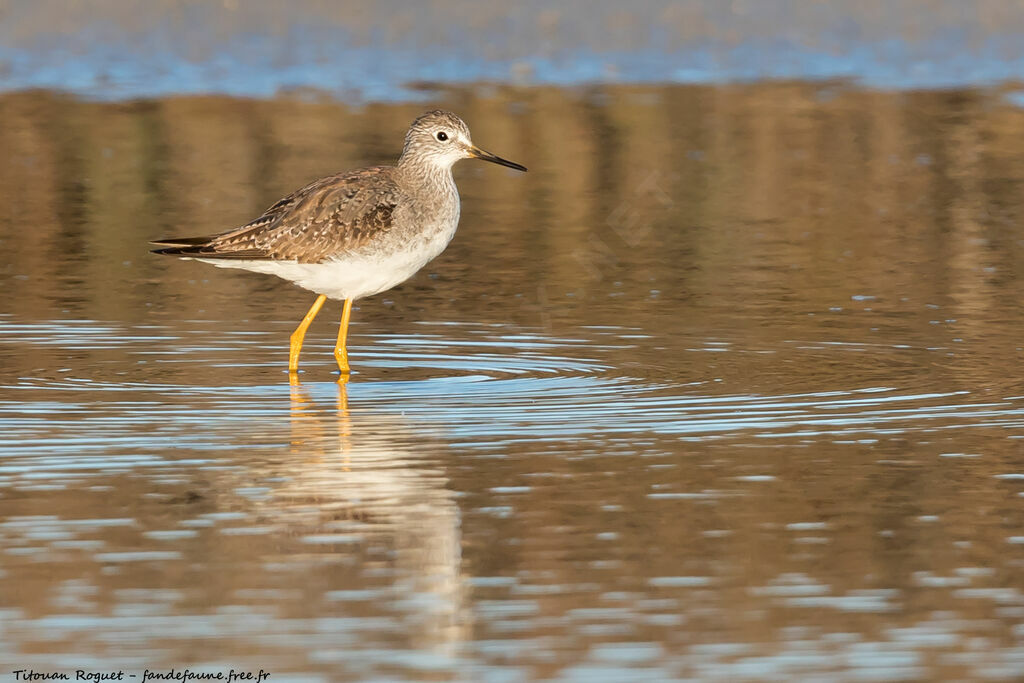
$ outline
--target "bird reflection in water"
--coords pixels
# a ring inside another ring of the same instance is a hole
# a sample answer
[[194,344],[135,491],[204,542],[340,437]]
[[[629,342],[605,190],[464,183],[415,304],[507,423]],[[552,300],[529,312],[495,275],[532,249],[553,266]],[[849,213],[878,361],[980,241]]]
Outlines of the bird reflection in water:
[[465,608],[466,581],[462,574],[460,512],[444,471],[430,459],[421,434],[400,417],[372,412],[363,408],[350,409],[347,383],[337,383],[326,402],[321,392],[326,384],[315,384],[311,390],[293,377],[290,388],[290,460],[283,464],[268,500],[274,507],[274,518],[297,532],[322,541],[338,552],[360,552],[361,559],[374,548],[387,549],[383,566],[377,551],[371,578],[357,574],[343,578],[360,584],[339,586],[345,590],[379,589],[382,575],[390,577],[389,594],[393,600],[417,606],[406,618],[409,636],[417,647],[449,653],[470,633],[469,610]]

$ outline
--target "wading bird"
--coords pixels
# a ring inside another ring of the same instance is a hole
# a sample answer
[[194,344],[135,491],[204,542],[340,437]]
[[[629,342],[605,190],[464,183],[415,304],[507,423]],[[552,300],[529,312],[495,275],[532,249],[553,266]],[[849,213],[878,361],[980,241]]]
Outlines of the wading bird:
[[460,198],[450,169],[459,159],[477,158],[525,172],[527,168],[475,147],[466,124],[452,112],[434,110],[415,119],[406,135],[403,151],[397,165],[364,168],[319,179],[276,202],[258,218],[238,228],[210,236],[157,240],[155,253],[196,259],[221,266],[277,275],[319,295],[290,338],[289,371],[295,374],[305,333],[327,298],[345,301],[334,355],[342,375],[350,373],[346,347],[347,330],[353,301],[388,290],[409,278],[444,250],[455,234],[460,214]]

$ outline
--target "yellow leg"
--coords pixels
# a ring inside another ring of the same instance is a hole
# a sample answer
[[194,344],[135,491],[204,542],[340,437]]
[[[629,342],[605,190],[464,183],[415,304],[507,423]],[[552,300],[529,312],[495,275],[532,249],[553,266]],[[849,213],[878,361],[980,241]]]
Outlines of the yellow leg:
[[352,303],[352,299],[345,299],[344,306],[336,346],[334,350],[335,357],[344,380],[350,372],[346,348],[347,332],[351,313]]
[[303,342],[307,329],[320,310],[326,300],[326,295],[321,294],[315,301],[299,325],[290,337],[289,372],[294,374],[298,369],[298,361]]

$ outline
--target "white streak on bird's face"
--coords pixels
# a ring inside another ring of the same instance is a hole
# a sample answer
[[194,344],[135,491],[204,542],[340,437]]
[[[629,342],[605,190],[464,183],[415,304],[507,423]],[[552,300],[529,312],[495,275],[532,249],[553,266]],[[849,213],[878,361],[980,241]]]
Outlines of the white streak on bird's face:
[[399,162],[400,167],[414,160],[419,165],[428,165],[441,170],[446,170],[459,160],[472,157],[472,142],[469,129],[461,119],[452,113],[438,110],[426,113],[415,121],[407,134],[402,156]]

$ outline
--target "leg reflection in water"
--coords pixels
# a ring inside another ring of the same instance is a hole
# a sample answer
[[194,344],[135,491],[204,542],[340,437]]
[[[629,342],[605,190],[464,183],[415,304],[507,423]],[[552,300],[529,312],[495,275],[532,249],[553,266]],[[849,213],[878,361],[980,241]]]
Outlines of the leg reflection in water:
[[415,632],[419,647],[452,648],[470,633],[469,610],[464,608],[465,581],[462,575],[460,512],[439,457],[445,446],[425,443],[422,431],[401,416],[379,412],[372,405],[362,406],[348,395],[352,386],[345,383],[301,385],[295,378],[290,387],[290,423],[289,458],[274,478],[278,481],[267,500],[276,519],[292,525],[292,530],[322,541],[338,538],[340,553],[373,547],[388,549],[385,570],[376,559],[373,584],[379,586],[381,574],[390,575],[395,598],[417,603]]

